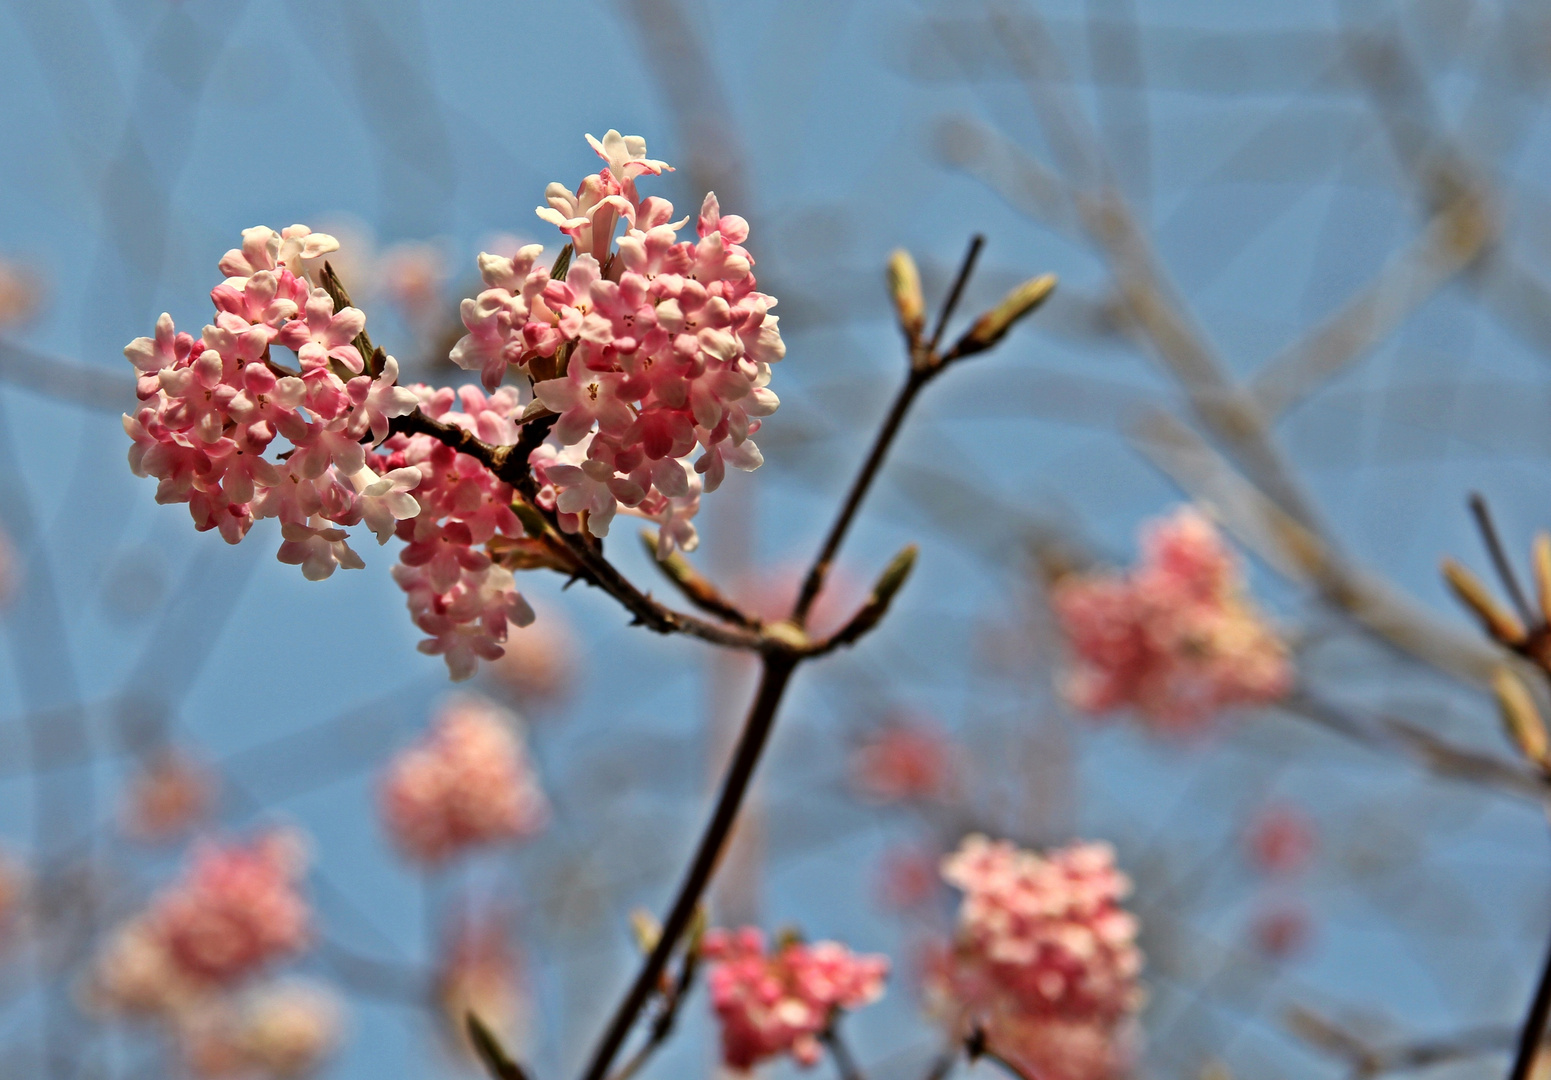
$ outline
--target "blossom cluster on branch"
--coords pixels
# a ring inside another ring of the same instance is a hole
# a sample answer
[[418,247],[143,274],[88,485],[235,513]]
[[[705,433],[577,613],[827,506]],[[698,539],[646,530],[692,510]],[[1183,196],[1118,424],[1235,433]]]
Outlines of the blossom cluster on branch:
[[720,1021],[724,1062],[732,1069],[745,1072],[762,1061],[787,1053],[804,1066],[814,1065],[821,1057],[821,1038],[841,1010],[855,1009],[880,999],[889,964],[886,956],[853,954],[846,946],[830,941],[813,942],[785,941],[768,951],[763,933],[750,926],[735,931],[713,930],[706,934],[701,951],[711,963],[706,976],[712,1005]]
[[1283,697],[1292,687],[1293,671],[1286,647],[1246,593],[1240,564],[1212,523],[1199,511],[1186,507],[1143,528],[1141,562],[1128,573],[1074,574],[1057,580],[1050,600],[1073,656],[1063,689],[1074,706],[1094,714],[1128,706],[1157,730],[1181,734],[1200,730],[1224,707],[1269,703]]
[[1079,843],[1041,854],[972,834],[942,863],[943,878],[964,893],[954,943],[931,958],[926,986],[929,999],[949,1023],[962,1032],[980,1031],[995,1052],[1040,1080],[1101,1080],[1118,1075],[1126,1062],[1126,1026],[1144,1001],[1138,978],[1144,960],[1136,942],[1138,921],[1119,905],[1131,883],[1114,865],[1113,850],[1103,843]]
[[[543,422],[547,431],[517,468],[531,472],[533,502],[565,533],[603,537],[621,507],[657,524],[660,554],[694,547],[700,496],[721,484],[727,466],[753,470],[763,461],[752,436],[779,403],[769,386],[770,366],[784,355],[773,298],[756,290],[746,220],[722,213],[713,193],[705,196],[691,241],[678,239],[689,218],[674,221],[669,201],[637,192],[637,179],[669,168],[646,155],[644,140],[611,132],[590,144],[607,164],[572,190],[552,183],[537,214],[570,240],[553,265],[541,263],[542,245],[527,245],[514,256],[480,255],[484,290],[461,305],[467,334],[450,351],[455,364],[479,371],[485,390],[399,386],[397,360],[371,348],[360,309],[338,305],[339,284],[317,268],[339,242],[302,226],[249,229],[219,264],[225,279],[211,294],[217,314],[196,340],[163,314],[153,336],[137,338],[124,351],[138,373],[139,409],[124,417],[133,471],[158,479],[157,501],[187,504],[196,526],[237,544],[259,519],[278,518],[283,540],[277,556],[315,580],[364,563],[349,543],[349,529],[363,522],[382,544],[393,534],[408,542],[395,572],[427,652],[443,656],[454,679],[469,677],[480,659],[498,659],[510,625],[527,626],[534,614],[487,546],[498,538],[521,543],[526,531],[512,507],[524,497],[479,459],[428,433],[394,431],[394,420],[416,413],[466,431],[491,448],[514,447],[524,424]],[[296,353],[296,369],[277,362],[276,345]]]

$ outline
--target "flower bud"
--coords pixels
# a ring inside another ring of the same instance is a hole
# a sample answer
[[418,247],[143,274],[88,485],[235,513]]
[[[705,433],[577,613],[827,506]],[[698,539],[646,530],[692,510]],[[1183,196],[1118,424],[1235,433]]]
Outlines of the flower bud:
[[1537,598],[1543,618],[1547,623],[1551,623],[1551,535],[1541,531],[1535,538],[1533,549],[1533,567],[1537,590]]
[[1528,687],[1517,673],[1506,665],[1496,667],[1492,675],[1492,684],[1506,731],[1525,758],[1543,768],[1551,761],[1551,742],[1541,716]]
[[902,549],[894,558],[879,577],[868,600],[833,638],[835,644],[846,645],[854,642],[878,624],[886,613],[894,597],[907,579],[914,565],[918,552],[917,545],[911,544]]
[[1517,617],[1500,605],[1481,581],[1461,564],[1452,559],[1444,559],[1441,568],[1443,575],[1458,599],[1476,615],[1489,635],[1503,644],[1513,645],[1524,641],[1525,630]]
[[651,953],[656,946],[661,936],[661,925],[651,913],[641,908],[635,908],[629,915],[631,931],[639,950],[643,955]]
[[897,249],[890,255],[886,273],[889,291],[898,315],[899,323],[912,341],[919,337],[924,327],[924,301],[919,273],[915,261],[905,249]]
[[1054,274],[1047,274],[1026,281],[1009,292],[996,306],[980,316],[954,348],[953,353],[958,356],[971,355],[990,348],[999,342],[1009,331],[1015,323],[1038,308],[1056,287],[1057,279]]

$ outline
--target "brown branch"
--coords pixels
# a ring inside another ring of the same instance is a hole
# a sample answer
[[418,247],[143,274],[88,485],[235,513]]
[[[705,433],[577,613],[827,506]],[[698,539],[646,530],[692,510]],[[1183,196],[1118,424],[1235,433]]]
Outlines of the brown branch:
[[839,1027],[843,1014],[837,1010],[819,1037],[829,1051],[841,1080],[868,1080],[840,1032]]
[[584,1072],[585,1080],[603,1080],[636,1019],[657,986],[672,951],[688,925],[715,868],[772,727],[785,690],[802,656],[782,648],[763,653],[761,679],[713,811],[657,940],[623,999],[619,1003]]
[[484,442],[463,428],[431,418],[419,410],[392,420],[391,429],[396,433],[428,435],[473,458],[518,492],[545,520],[553,536],[560,541],[577,564],[580,578],[610,594],[630,612],[634,622],[661,634],[683,633],[724,647],[756,652],[768,646],[765,636],[746,628],[718,625],[666,607],[638,589],[591,545],[578,535],[563,532],[554,513],[537,504],[537,485],[528,468],[527,457],[546,435],[554,418],[548,417],[527,421],[517,444],[498,446]]

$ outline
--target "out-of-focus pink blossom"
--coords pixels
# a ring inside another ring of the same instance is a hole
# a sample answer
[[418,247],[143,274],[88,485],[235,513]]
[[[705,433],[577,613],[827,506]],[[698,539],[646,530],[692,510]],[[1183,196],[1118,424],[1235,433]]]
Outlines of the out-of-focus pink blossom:
[[216,779],[211,772],[186,754],[169,748],[156,754],[147,761],[130,783],[122,817],[124,830],[135,838],[150,842],[166,841],[183,835],[202,822],[213,806],[216,794]]
[[489,912],[458,920],[447,940],[443,955],[439,960],[436,981],[437,998],[449,1039],[469,1060],[479,1060],[468,1039],[466,1017],[471,1011],[514,1053],[524,1040],[529,1004],[521,959],[511,940],[507,919]]
[[1263,808],[1255,817],[1246,836],[1247,852],[1254,866],[1267,875],[1286,878],[1295,876],[1307,868],[1314,854],[1317,841],[1312,822],[1303,811],[1293,805],[1275,804]]
[[1268,959],[1285,960],[1307,949],[1313,936],[1313,925],[1307,906],[1300,902],[1283,900],[1264,903],[1253,917],[1251,924],[1251,935],[1256,946]]
[[926,990],[937,1011],[958,1030],[983,1029],[992,1048],[1036,1076],[1099,1080],[1115,1075],[1125,1061],[1124,1044],[1130,1021],[1144,1000],[1137,978],[1142,965],[1135,919],[1119,905],[1130,883],[1115,867],[1111,848],[1101,843],[1079,843],[1041,855],[975,834],[942,863],[943,878],[964,892],[955,941],[930,962]]
[[442,313],[444,289],[448,276],[445,253],[437,244],[423,242],[402,242],[383,250],[378,262],[379,286],[382,292],[397,309],[407,325],[419,331],[431,326]]
[[918,908],[929,901],[939,886],[939,856],[930,851],[915,847],[892,848],[885,852],[879,870],[877,893],[879,903],[887,910],[902,912]]
[[763,1060],[789,1053],[800,1065],[811,1066],[821,1058],[820,1037],[839,1010],[859,1008],[880,999],[889,964],[886,956],[858,955],[837,942],[785,942],[768,952],[762,932],[750,926],[736,931],[714,930],[706,935],[702,949],[710,962],[707,979],[712,1005],[720,1021],[724,1062],[732,1069],[745,1072]]
[[196,846],[183,878],[155,899],[145,917],[149,928],[179,972],[191,981],[219,987],[235,985],[281,959],[299,953],[309,941],[309,909],[297,886],[305,867],[305,856],[296,835],[276,832],[246,844],[204,843]]
[[1198,732],[1223,708],[1274,702],[1290,690],[1294,674],[1285,646],[1246,594],[1239,564],[1209,520],[1188,506],[1144,529],[1141,562],[1127,574],[1076,574],[1057,581],[1050,599],[1073,656],[1064,687],[1068,699],[1081,710],[1096,714],[1128,706],[1157,730],[1175,733]]
[[20,264],[7,259],[0,259],[0,330],[27,322],[43,307],[45,292],[42,281],[36,272]]
[[174,1031],[185,1067],[197,1080],[236,1080],[250,1077],[283,1080],[315,1074],[337,1047],[343,1034],[344,1006],[337,993],[319,984],[294,979],[251,989],[236,1000],[213,1000],[176,1017]]
[[555,701],[565,696],[574,678],[575,657],[579,655],[575,635],[561,609],[543,609],[531,626],[509,632],[503,656],[489,664],[489,675],[521,705],[536,705]]
[[548,822],[549,808],[518,732],[519,721],[514,715],[487,700],[471,695],[454,696],[440,711],[427,735],[417,744],[401,752],[389,765],[382,781],[380,803],[386,828],[405,857],[434,866],[475,846],[519,840],[536,834]]
[[852,754],[850,768],[852,787],[864,798],[881,803],[931,800],[943,794],[952,774],[952,745],[934,725],[902,719],[892,719],[871,734]]

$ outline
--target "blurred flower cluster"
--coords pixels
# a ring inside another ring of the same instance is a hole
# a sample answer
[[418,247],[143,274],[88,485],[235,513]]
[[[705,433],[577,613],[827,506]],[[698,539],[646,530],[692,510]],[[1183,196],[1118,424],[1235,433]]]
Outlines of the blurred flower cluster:
[[1073,574],[1057,580],[1050,601],[1073,655],[1064,690],[1075,707],[1093,714],[1129,706],[1156,730],[1181,734],[1201,730],[1223,707],[1274,702],[1290,690],[1294,674],[1285,646],[1246,593],[1239,563],[1211,521],[1189,506],[1142,529],[1140,563],[1127,574]]

